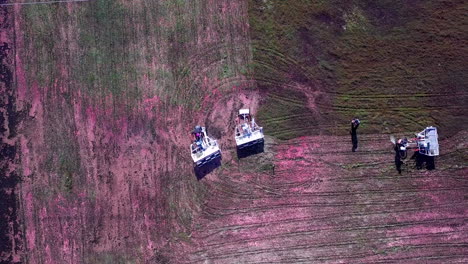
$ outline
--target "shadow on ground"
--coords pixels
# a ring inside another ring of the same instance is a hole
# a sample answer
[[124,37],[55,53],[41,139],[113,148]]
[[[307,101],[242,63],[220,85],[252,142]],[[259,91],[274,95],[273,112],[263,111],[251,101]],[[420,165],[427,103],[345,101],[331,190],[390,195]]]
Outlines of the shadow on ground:
[[215,159],[204,165],[199,167],[197,166],[194,167],[194,172],[197,178],[197,180],[199,180],[203,179],[206,175],[210,173],[217,168],[221,166],[221,162],[222,158],[220,157],[216,159]]
[[263,153],[264,151],[264,142],[262,142],[251,146],[240,149],[241,148],[237,148],[237,156],[239,159],[248,157],[256,154]]

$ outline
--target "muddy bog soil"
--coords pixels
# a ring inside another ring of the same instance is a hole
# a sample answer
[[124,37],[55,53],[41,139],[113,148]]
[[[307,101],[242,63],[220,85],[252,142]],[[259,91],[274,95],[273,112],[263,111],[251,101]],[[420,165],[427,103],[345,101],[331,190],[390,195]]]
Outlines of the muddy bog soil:
[[[0,0],[0,167],[0,263],[468,263],[468,183],[466,62],[467,58],[466,10],[465,1],[350,1],[258,1],[204,0],[184,1],[102,0],[22,5],[23,1]],[[413,160],[405,160],[402,175],[396,172],[390,135],[409,136],[430,124],[439,127],[441,155],[436,158],[436,170],[416,170]],[[264,152],[238,159],[233,135],[236,110],[249,107],[266,133]],[[189,154],[190,132],[195,124],[206,125],[209,134],[219,140],[223,154],[221,164],[206,169],[198,179]],[[356,115],[361,119],[358,151],[352,153],[348,120]]]

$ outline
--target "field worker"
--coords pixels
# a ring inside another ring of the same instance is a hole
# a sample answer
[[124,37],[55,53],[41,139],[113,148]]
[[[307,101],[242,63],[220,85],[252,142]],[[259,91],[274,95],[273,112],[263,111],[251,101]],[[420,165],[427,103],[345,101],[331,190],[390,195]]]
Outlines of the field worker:
[[395,165],[397,170],[400,175],[401,173],[401,168],[402,162],[401,160],[400,149],[402,145],[402,139],[399,139],[394,146],[395,154]]
[[422,155],[419,153],[419,149],[417,149],[413,154],[411,158],[409,159],[414,159],[415,161],[415,165],[418,170],[422,169],[424,161],[424,155]]
[[200,150],[204,150],[202,143],[202,139],[203,135],[202,133],[202,129],[201,127],[197,125],[193,131],[192,134],[194,135],[195,141],[194,139],[194,143]]
[[360,123],[359,119],[355,118],[351,120],[351,128],[350,132],[352,141],[352,152],[355,152],[358,146],[357,131],[358,126],[359,128]]

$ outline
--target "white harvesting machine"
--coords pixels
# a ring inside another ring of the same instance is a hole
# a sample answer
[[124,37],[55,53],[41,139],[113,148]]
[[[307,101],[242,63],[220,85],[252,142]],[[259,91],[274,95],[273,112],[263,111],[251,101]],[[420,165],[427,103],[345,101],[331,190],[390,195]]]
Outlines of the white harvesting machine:
[[419,153],[428,156],[437,156],[439,155],[439,151],[438,136],[437,129],[438,128],[430,126],[432,127],[426,127],[426,129],[417,134],[416,142]]
[[193,138],[194,136],[194,142],[190,145],[191,151],[191,156],[193,160],[195,166],[200,167],[209,162],[218,158],[221,158],[221,151],[217,142],[217,141],[211,138],[207,135],[205,127],[200,127],[198,125],[192,133]]
[[[407,149],[412,149],[419,152],[421,154],[430,157],[434,157],[439,155],[439,149],[437,128],[432,126],[424,128],[424,130],[416,134],[416,138],[410,139],[403,139],[399,141],[400,147],[400,154],[402,158],[406,158]],[[394,139],[393,137],[391,141],[395,144]]]
[[238,149],[242,149],[248,147],[259,144],[264,142],[263,128],[258,126],[255,122],[254,118],[250,114],[249,109],[240,109],[239,112],[237,119],[236,117],[235,138],[236,144]]

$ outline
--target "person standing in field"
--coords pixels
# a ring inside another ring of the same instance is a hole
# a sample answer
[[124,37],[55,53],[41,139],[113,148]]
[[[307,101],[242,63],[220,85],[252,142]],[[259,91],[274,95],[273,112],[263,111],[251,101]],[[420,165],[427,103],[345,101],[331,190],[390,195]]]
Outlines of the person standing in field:
[[358,146],[357,129],[359,127],[360,123],[359,119],[355,118],[351,120],[351,128],[350,132],[352,141],[352,152],[355,152]]
[[400,153],[402,144],[401,145],[402,139],[400,139],[395,143],[394,147],[395,153],[395,165],[397,170],[400,175],[401,173],[401,167],[403,163],[401,159],[401,157],[402,157]]

